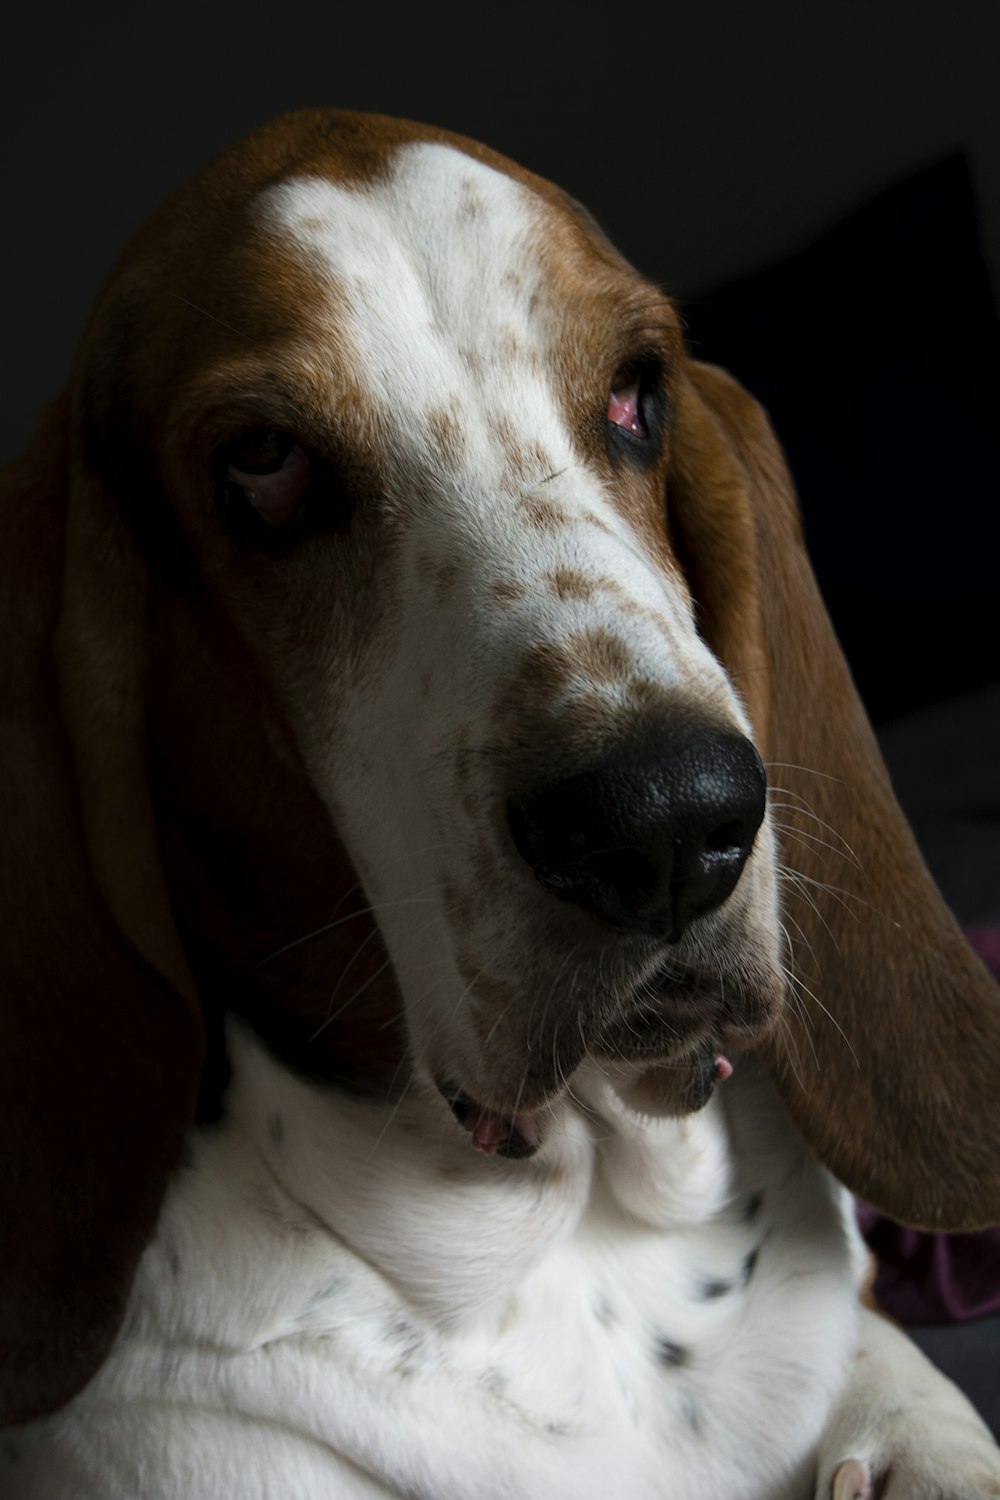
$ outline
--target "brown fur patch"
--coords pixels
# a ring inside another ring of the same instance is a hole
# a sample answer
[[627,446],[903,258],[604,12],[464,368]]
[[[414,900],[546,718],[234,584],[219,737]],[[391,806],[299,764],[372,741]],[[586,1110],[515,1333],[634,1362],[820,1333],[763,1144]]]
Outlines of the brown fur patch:
[[457,466],[463,459],[466,448],[466,441],[461,423],[454,413],[445,409],[435,409],[429,416],[428,422],[434,446],[452,466]]
[[584,692],[573,696],[571,701],[560,710],[558,718],[558,731],[561,738],[581,753],[587,748],[620,734],[623,726],[620,709],[595,693]]
[[461,566],[456,560],[446,560],[438,563],[435,568],[434,577],[434,590],[437,603],[442,606],[448,602],[455,585],[461,575]]
[[565,566],[561,566],[545,576],[552,592],[562,601],[576,600],[581,601],[590,600],[598,588],[603,586],[603,580],[595,580],[578,570]]
[[528,591],[526,585],[515,579],[499,580],[492,585],[491,592],[494,599],[500,604],[506,606],[523,599]]
[[492,415],[488,422],[490,434],[496,444],[503,453],[507,466],[521,484],[541,482],[552,466],[550,456],[536,439],[523,439],[512,421],[504,415]]
[[629,675],[634,664],[634,656],[626,644],[602,626],[583,632],[574,633],[567,638],[567,644],[577,668],[590,682],[598,684],[612,684],[621,682]]
[[583,522],[609,535],[613,534],[612,529],[603,518],[591,511],[584,511],[582,518]]
[[548,533],[555,533],[570,523],[566,512],[561,506],[537,496],[527,496],[519,502],[519,511],[530,526]]
[[511,711],[516,713],[522,704],[546,706],[566,692],[573,680],[576,670],[576,664],[571,654],[563,644],[555,642],[538,642],[528,648],[510,682],[508,692],[501,695],[498,707],[503,718]]
[[461,573],[460,563],[453,559],[439,559],[425,552],[418,555],[415,561],[415,571],[424,590],[433,594],[436,603],[441,606],[447,603],[452,590]]
[[523,348],[517,336],[512,329],[505,329],[498,332],[496,340],[496,355],[501,360],[513,363],[523,363]]

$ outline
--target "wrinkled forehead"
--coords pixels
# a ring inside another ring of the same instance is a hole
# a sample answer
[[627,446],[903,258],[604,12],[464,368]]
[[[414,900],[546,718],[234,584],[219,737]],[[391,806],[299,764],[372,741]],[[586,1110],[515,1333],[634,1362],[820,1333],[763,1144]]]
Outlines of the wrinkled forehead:
[[263,192],[259,204],[261,225],[315,282],[322,330],[332,337],[335,320],[351,342],[359,369],[399,382],[415,359],[441,365],[497,353],[483,344],[487,330],[495,343],[523,337],[539,308],[542,271],[537,245],[547,208],[529,189],[499,171],[445,145],[423,141],[396,149],[380,175],[368,181],[343,182],[314,176],[297,176]]
[[266,240],[313,288],[311,325],[381,389],[399,394],[409,376],[468,387],[470,376],[488,364],[501,369],[537,365],[570,334],[592,346],[651,320],[673,324],[670,306],[617,255],[584,213],[555,190],[517,178],[454,147],[434,141],[414,141],[393,149],[376,175],[345,180],[303,172],[261,192],[256,206],[258,224]]
[[354,306],[373,310],[384,303],[386,316],[404,316],[408,328],[424,332],[440,316],[466,323],[482,298],[511,281],[514,270],[530,277],[538,273],[537,237],[544,214],[554,213],[535,193],[503,173],[443,144],[420,141],[397,149],[388,160],[384,172],[369,180],[344,181],[309,175],[297,176],[263,192],[259,201],[260,220],[333,291]]

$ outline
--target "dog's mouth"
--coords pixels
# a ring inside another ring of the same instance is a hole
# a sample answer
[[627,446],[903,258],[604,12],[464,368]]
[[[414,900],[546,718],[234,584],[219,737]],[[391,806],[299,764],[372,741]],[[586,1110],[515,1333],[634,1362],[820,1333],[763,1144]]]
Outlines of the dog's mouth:
[[684,1117],[702,1109],[733,1073],[740,1055],[757,1049],[773,1024],[781,1004],[780,973],[764,962],[751,964],[748,945],[743,945],[742,964],[714,970],[682,965],[675,955],[667,965],[661,952],[648,955],[641,972],[633,961],[617,975],[605,965],[603,999],[594,1005],[594,987],[585,971],[577,989],[559,994],[560,1004],[548,1006],[526,1045],[511,1049],[510,1034],[524,1034],[518,1026],[499,1028],[493,1018],[474,1069],[479,1076],[472,1086],[454,1064],[431,1070],[438,1090],[479,1154],[518,1161],[530,1158],[540,1149],[562,1112],[553,1106],[568,1094],[575,1099],[574,1076],[584,1063],[600,1071],[626,1106],[642,1116]]
[[539,1111],[517,1111],[507,1114],[479,1103],[463,1090],[445,1080],[437,1080],[437,1087],[458,1121],[470,1135],[474,1148],[488,1156],[495,1155],[509,1159],[524,1159],[533,1155],[541,1143],[542,1135]]
[[[735,1072],[732,1060],[713,1045],[703,1045],[695,1057],[684,1063],[663,1063],[639,1070],[629,1070],[623,1092],[626,1101],[641,1113],[676,1115],[690,1114],[704,1107],[713,1095],[717,1084],[725,1082]],[[453,1083],[438,1078],[437,1087],[459,1124],[469,1133],[473,1147],[484,1155],[522,1161],[534,1155],[543,1143],[543,1119],[550,1114],[555,1095],[540,1108],[507,1112],[482,1104]],[[612,1071],[620,1073],[622,1064],[612,1066]]]

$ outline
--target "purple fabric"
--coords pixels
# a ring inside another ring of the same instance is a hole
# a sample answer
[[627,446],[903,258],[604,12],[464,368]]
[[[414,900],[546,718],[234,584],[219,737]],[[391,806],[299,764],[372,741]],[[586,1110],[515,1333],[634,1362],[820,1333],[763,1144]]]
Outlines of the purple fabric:
[[[962,1322],[1000,1312],[1000,1227],[963,1235],[934,1235],[905,1228],[879,1216],[875,1210],[859,1203],[858,1216],[865,1237],[880,1263],[875,1288],[878,1304],[904,1324]],[[1000,928],[970,928],[966,930],[970,942],[989,967],[1000,979]]]

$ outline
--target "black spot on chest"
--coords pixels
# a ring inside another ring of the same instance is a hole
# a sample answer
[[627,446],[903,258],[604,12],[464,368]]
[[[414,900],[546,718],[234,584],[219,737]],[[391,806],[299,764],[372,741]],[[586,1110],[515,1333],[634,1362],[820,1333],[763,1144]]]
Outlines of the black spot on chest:
[[605,1328],[610,1328],[617,1320],[616,1312],[606,1294],[602,1292],[594,1298],[593,1307],[594,1316],[599,1324]]
[[691,1350],[685,1346],[680,1344],[661,1335],[657,1334],[655,1338],[655,1350],[657,1361],[665,1367],[673,1369],[685,1368],[691,1364]]
[[503,1394],[509,1383],[507,1375],[497,1366],[491,1366],[484,1371],[481,1377],[482,1386],[492,1395],[498,1396]]
[[716,1300],[730,1293],[733,1289],[734,1285],[733,1281],[727,1278],[708,1278],[701,1283],[698,1289],[698,1295],[701,1300]]
[[400,1375],[411,1375],[427,1363],[429,1353],[426,1336],[421,1329],[404,1318],[396,1318],[387,1329],[387,1340],[391,1353],[395,1356],[394,1371]]
[[696,1436],[701,1435],[703,1425],[700,1408],[691,1396],[687,1396],[683,1404],[682,1410],[683,1416],[691,1432]]
[[302,1317],[307,1318],[338,1296],[344,1284],[340,1278],[331,1278],[311,1294],[303,1310]]

